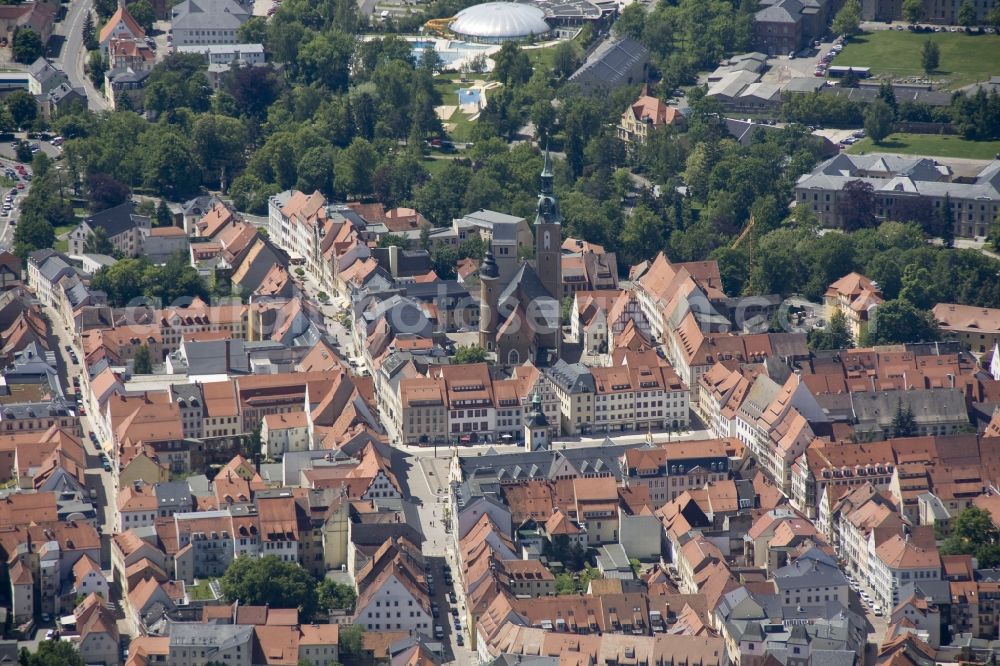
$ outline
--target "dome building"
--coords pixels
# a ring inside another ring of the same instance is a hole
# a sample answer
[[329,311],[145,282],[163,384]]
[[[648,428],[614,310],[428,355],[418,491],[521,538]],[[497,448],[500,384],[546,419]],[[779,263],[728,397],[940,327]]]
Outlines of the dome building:
[[469,7],[461,11],[456,15],[449,28],[455,35],[471,42],[497,44],[509,41],[522,41],[534,39],[550,32],[552,27],[545,21],[545,11],[532,5],[513,2],[488,2]]

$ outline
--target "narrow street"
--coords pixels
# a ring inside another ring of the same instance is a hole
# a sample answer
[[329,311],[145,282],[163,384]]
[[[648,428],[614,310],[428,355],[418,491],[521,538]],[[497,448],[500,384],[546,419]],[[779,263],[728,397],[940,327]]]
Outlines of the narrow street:
[[[424,534],[423,555],[429,566],[429,575],[433,578],[434,593],[431,600],[439,607],[439,616],[434,622],[444,630],[442,642],[447,646],[446,657],[452,657],[445,663],[472,664],[476,662],[468,626],[468,616],[458,557],[458,545],[454,534],[447,529],[448,508],[448,473],[451,451],[448,447],[437,447],[437,457],[418,457],[412,456],[407,459],[407,483],[412,500],[417,504],[421,527]],[[445,585],[443,565],[449,566],[453,581],[453,585]],[[452,604],[448,598],[449,593],[455,593],[456,603]],[[456,637],[462,635],[463,645],[458,645]],[[462,629],[457,629],[455,625],[456,619]],[[433,448],[427,452],[433,455]]]
[[83,43],[82,32],[86,14],[91,11],[93,0],[76,0],[70,4],[65,20],[56,26],[56,32],[65,36],[62,50],[57,61],[61,66],[73,87],[81,87],[86,91],[89,109],[96,112],[108,110],[109,104],[102,94],[93,85],[84,70],[88,55]]

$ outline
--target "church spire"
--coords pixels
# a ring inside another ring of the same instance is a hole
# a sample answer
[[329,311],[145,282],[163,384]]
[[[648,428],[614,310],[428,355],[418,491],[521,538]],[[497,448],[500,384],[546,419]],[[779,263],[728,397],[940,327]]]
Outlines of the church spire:
[[554,175],[548,144],[545,146],[543,168],[541,174],[541,194],[551,196],[553,193],[553,187]]
[[548,145],[545,146],[543,168],[539,178],[541,182],[535,224],[561,224],[562,219],[554,192],[554,174]]

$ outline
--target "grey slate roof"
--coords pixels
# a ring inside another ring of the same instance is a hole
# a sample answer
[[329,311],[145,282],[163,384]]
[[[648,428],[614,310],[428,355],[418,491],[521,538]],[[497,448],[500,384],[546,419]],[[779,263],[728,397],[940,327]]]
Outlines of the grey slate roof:
[[154,491],[159,509],[170,508],[177,510],[181,510],[190,511],[192,507],[192,494],[187,483],[183,481],[177,481],[173,482],[163,482],[155,484]]
[[876,425],[883,427],[889,426],[899,407],[910,410],[917,424],[922,426],[968,420],[968,414],[964,396],[960,390],[950,389],[930,389],[919,391],[905,391],[897,390],[874,392],[851,393],[851,399],[855,418],[858,423]]
[[85,222],[91,229],[102,228],[106,232],[108,237],[111,238],[137,226],[142,226],[138,223],[142,216],[134,214],[134,202],[127,201],[119,205],[109,208],[94,214],[86,218]]
[[642,43],[628,37],[615,41],[609,40],[598,46],[583,65],[571,75],[570,80],[584,88],[612,88],[629,83],[638,82],[629,80],[633,72],[649,60],[649,51]]
[[568,364],[564,359],[559,359],[551,366],[543,371],[547,377],[565,391],[572,394],[579,393],[590,393],[596,391],[593,376],[588,367],[580,363]]
[[29,68],[29,74],[41,84],[44,89],[46,82],[54,78],[60,77],[66,79],[65,73],[51,64],[48,60],[43,57],[39,57]]
[[478,478],[499,478],[504,480],[551,479],[569,473],[578,475],[610,473],[613,477],[620,480],[622,476],[620,459],[626,449],[637,448],[638,444],[622,445],[615,444],[555,451],[527,451],[504,454],[488,452],[480,456],[458,459],[463,478],[474,476]]
[[834,565],[814,558],[799,558],[794,562],[778,569],[772,574],[777,589],[780,593],[785,590],[806,587],[847,587],[848,583],[840,569]]
[[189,647],[204,648],[208,650],[227,650],[232,649],[239,645],[249,645],[253,634],[253,627],[249,625],[210,625],[197,622],[180,622],[169,624],[169,643],[171,650],[178,647]]
[[51,249],[42,249],[34,252],[29,255],[29,262],[38,266],[39,271],[44,278],[49,282],[53,283],[65,276],[74,274],[78,271],[72,266],[69,259],[63,254]]
[[173,29],[210,29],[235,30],[250,17],[245,9],[232,0],[185,0],[171,9],[171,24]]

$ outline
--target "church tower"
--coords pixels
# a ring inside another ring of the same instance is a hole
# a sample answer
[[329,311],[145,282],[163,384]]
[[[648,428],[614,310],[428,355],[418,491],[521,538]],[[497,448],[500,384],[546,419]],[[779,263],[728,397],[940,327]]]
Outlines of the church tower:
[[496,352],[496,343],[497,329],[499,322],[499,293],[501,287],[499,283],[499,271],[490,245],[488,244],[484,259],[479,269],[480,289],[480,346],[488,352]]
[[550,295],[558,301],[562,300],[561,287],[561,226],[562,218],[553,188],[554,175],[548,147],[546,146],[543,169],[541,175],[541,190],[538,200],[535,224],[536,272],[540,281]]

